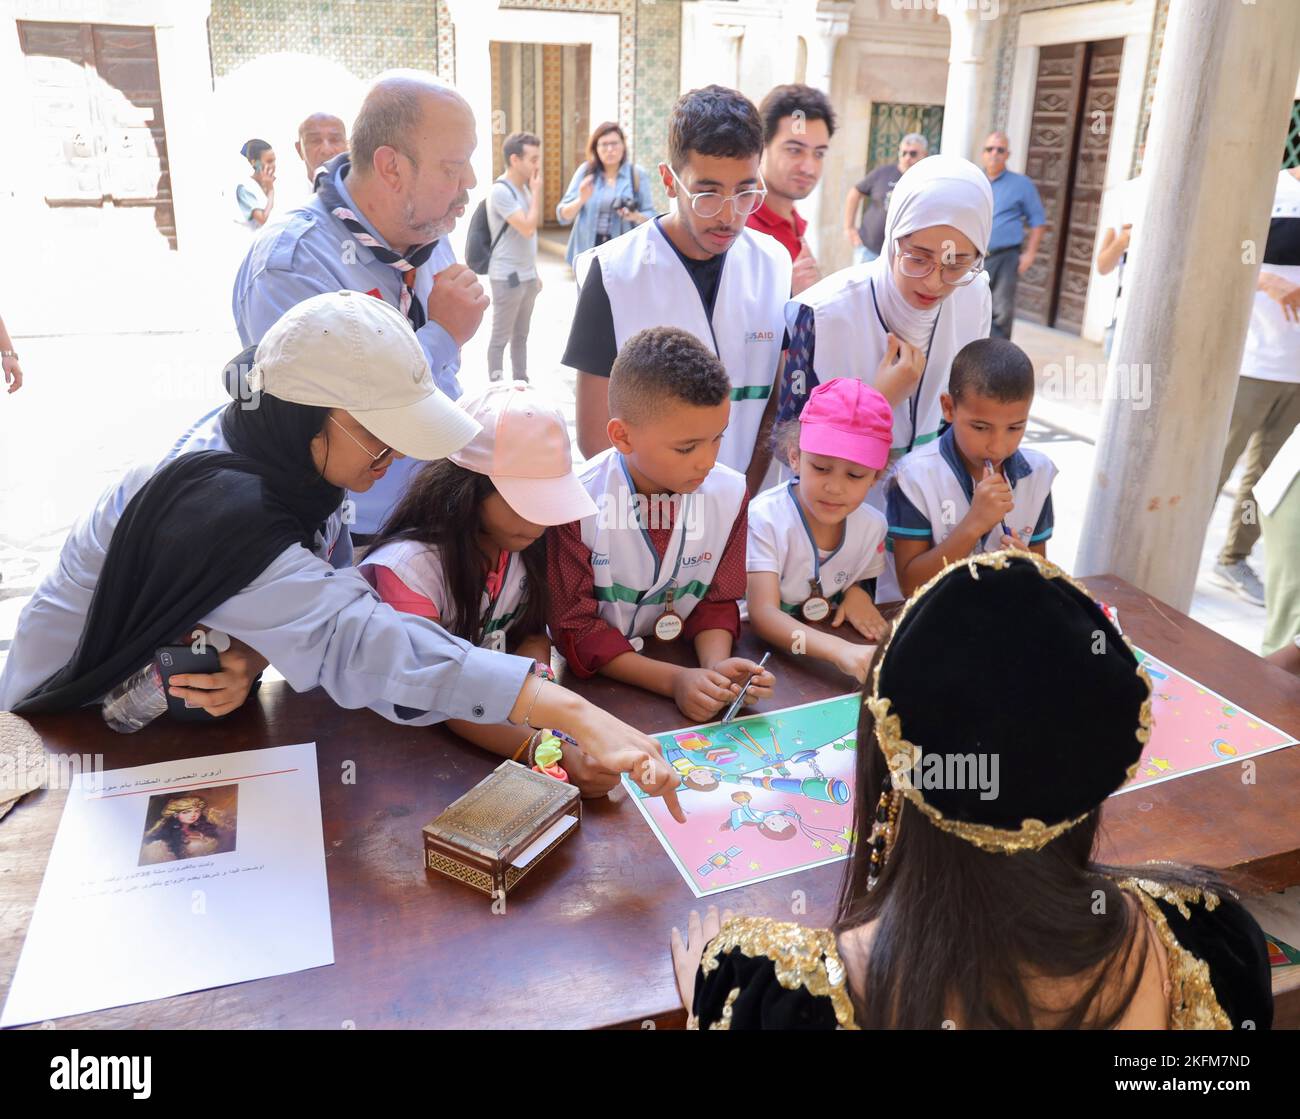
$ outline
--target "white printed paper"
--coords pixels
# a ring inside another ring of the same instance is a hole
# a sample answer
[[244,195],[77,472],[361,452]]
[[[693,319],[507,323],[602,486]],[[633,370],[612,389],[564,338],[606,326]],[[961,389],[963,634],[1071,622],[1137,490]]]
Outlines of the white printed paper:
[[0,1025],[9,1026],[85,1013],[334,963],[323,840],[315,742],[176,761],[74,777]]

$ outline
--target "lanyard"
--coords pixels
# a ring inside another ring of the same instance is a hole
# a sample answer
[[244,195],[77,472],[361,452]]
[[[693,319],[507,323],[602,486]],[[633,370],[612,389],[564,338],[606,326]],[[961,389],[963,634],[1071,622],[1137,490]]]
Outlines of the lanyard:
[[[824,593],[820,578],[821,561],[818,547],[804,512],[793,488],[797,481],[796,479],[787,483],[787,492],[795,508],[810,545],[813,559],[814,573],[814,581],[820,595]],[[844,531],[839,544],[827,555],[827,561],[835,557],[847,539],[847,524],[845,524]]]
[[[916,439],[916,416],[919,397],[923,388],[934,336],[943,307],[942,302],[937,313],[926,346],[924,367],[915,391],[909,400],[910,435],[907,449],[908,453],[913,449]],[[884,321],[879,308],[872,279],[869,284],[876,316],[883,330],[888,334],[891,330]]]
[[[653,544],[647,528],[637,520],[642,539],[652,558],[654,569],[650,587],[637,593],[632,621],[625,636],[630,637],[634,632],[640,608],[647,598],[658,589],[661,582],[661,559]],[[675,588],[684,553],[687,518],[687,506],[692,495],[681,495],[683,499],[678,510],[676,521],[673,526],[674,533],[680,526],[680,540],[674,565],[667,586]],[[636,494],[636,489],[623,455],[619,453],[619,463],[628,487],[629,494]],[[671,548],[671,534],[666,552]]]
[[513,561],[514,553],[506,552],[506,562],[504,567],[501,571],[501,578],[494,594],[485,590],[488,597],[488,606],[483,624],[483,633],[491,632],[492,624],[495,620],[494,608],[502,597],[509,577],[510,567]]

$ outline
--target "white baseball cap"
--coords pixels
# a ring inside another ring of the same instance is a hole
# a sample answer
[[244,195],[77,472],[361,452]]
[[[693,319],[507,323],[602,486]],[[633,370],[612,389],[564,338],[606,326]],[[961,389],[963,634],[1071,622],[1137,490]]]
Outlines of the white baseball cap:
[[500,495],[518,515],[539,526],[565,524],[595,514],[598,508],[574,473],[571,447],[564,417],[556,405],[541,393],[522,382],[496,383],[459,403],[483,428],[479,434],[449,459],[467,470],[489,476]]
[[336,408],[346,411],[378,439],[396,451],[422,461],[443,458],[467,444],[480,430],[480,425],[435,386],[426,357],[407,320],[397,309],[372,295],[344,290],[316,295],[290,308],[270,327],[256,349],[255,362],[247,380],[249,389],[299,404]]

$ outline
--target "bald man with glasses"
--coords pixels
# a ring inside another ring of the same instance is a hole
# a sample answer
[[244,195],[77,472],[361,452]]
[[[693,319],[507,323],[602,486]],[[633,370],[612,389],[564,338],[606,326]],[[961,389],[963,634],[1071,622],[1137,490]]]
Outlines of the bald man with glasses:
[[[1018,278],[1032,266],[1046,227],[1046,216],[1036,187],[1030,177],[1008,170],[1006,164],[1011,149],[1005,132],[992,132],[986,140],[982,152],[982,162],[993,192],[994,210],[992,233],[985,265],[990,279],[992,298],[992,337],[1010,338],[1014,316]],[[1026,225],[1029,229],[1027,243],[1025,232]]]

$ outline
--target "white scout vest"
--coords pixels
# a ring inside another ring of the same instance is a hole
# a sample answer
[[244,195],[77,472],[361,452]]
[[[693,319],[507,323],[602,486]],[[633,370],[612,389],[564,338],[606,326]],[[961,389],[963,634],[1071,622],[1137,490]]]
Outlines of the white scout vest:
[[669,324],[689,331],[719,357],[732,383],[730,420],[717,461],[743,473],[748,468],[781,356],[784,331],[784,307],[790,293],[792,264],[788,251],[772,237],[744,227],[724,258],[712,319],[707,317],[692,279],[655,220],[648,220],[633,230],[580,255],[574,262],[579,284],[583,283],[593,255],[600,260],[602,279],[609,298],[616,344],[621,348],[627,338],[643,329]]
[[[887,330],[878,315],[871,285],[874,262],[855,265],[828,276],[789,301],[786,313],[790,328],[802,303],[815,309],[814,371],[820,382],[845,375],[872,385],[885,351]],[[896,456],[936,439],[942,418],[939,395],[947,390],[952,359],[966,343],[989,335],[991,319],[991,296],[986,272],[967,286],[955,287],[940,307],[929,349],[925,373],[914,397],[895,406],[891,455]],[[786,369],[787,382],[796,371]],[[879,480],[872,492],[883,491]]]
[[[929,521],[935,545],[944,542],[971,507],[962,482],[942,453],[940,441],[933,441],[900,461],[896,474],[896,481],[902,493]],[[1029,465],[1031,472],[1016,479],[1012,485],[1014,506],[1004,519],[1006,526],[1027,543],[1034,532],[1057,472],[1055,464],[1039,451],[1022,448],[1019,453]],[[1002,550],[1002,524],[996,524],[977,545],[977,553]]]
[[[426,597],[435,605],[444,622],[448,601],[440,552],[437,548],[417,541],[399,540],[388,543],[362,557],[361,566],[372,565],[387,567],[411,590]],[[509,558],[503,586],[495,601],[491,601],[485,590],[481,598],[480,611],[482,634],[479,644],[484,648],[504,650],[508,631],[517,620],[525,604],[528,591],[524,565],[521,556],[512,553]]]
[[[621,454],[612,447],[592,458],[579,472],[580,481],[597,504],[597,513],[581,520],[581,537],[590,551],[595,597],[601,619],[629,638],[652,635],[656,620],[665,613],[670,590],[673,611],[684,620],[709,590],[746,495],[745,477],[719,462],[696,492],[652,501],[637,494]],[[663,526],[671,515],[673,528],[663,559],[655,552],[645,527]]]
[[862,580],[878,577],[887,567],[884,546],[888,528],[887,519],[878,511],[863,503],[845,519],[842,543],[828,556],[821,558],[816,548],[795,491],[796,482],[787,482],[766,490],[751,501],[748,512],[749,537],[761,536],[775,543],[779,566],[780,605],[784,612],[798,615],[802,604],[814,593],[809,582],[816,580],[820,588],[819,592],[833,607],[838,605],[849,587]]

